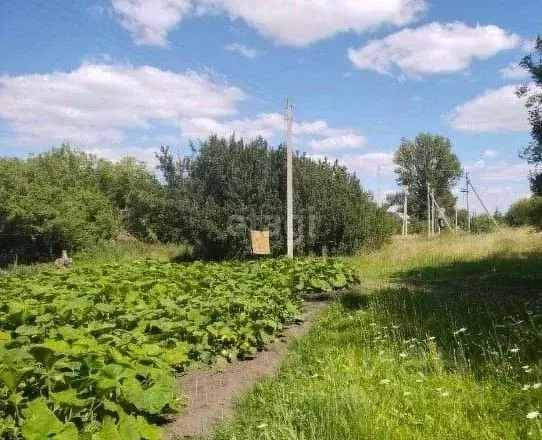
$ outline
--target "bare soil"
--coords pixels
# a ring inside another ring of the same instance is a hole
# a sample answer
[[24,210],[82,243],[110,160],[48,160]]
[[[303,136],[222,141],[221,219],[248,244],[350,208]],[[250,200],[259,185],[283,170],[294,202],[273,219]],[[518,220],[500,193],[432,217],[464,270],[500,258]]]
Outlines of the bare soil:
[[278,340],[269,345],[266,350],[258,353],[251,359],[220,366],[214,366],[206,369],[189,372],[181,377],[179,383],[179,394],[183,394],[187,400],[187,406],[165,426],[165,440],[176,440],[209,435],[217,425],[227,421],[234,412],[236,401],[259,381],[276,375],[287,353],[288,342],[303,336],[309,331],[317,316],[329,303],[325,300],[317,300],[304,303],[303,313],[300,322],[284,329]]

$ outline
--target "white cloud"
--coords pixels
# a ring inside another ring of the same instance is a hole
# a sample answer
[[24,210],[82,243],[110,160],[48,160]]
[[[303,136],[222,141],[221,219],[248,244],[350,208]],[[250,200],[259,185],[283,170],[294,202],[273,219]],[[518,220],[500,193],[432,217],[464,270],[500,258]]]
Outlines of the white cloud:
[[485,169],[480,171],[478,177],[480,181],[489,182],[512,182],[523,181],[527,182],[528,176],[530,169],[529,165],[526,163],[509,164],[504,162],[497,165],[488,165]]
[[456,107],[448,116],[453,126],[458,130],[474,132],[488,132],[492,133],[513,132],[526,132],[529,130],[528,121],[528,114],[523,101],[516,96],[516,92],[517,86],[509,85],[504,87],[487,91],[483,94],[467,102]]
[[[284,137],[286,126],[283,115],[276,113],[262,113],[253,118],[240,118],[231,120],[221,121],[214,118],[188,118],[181,120],[180,125],[185,136],[192,139],[203,139],[212,134],[228,137],[234,133],[238,137],[242,137],[246,139],[252,139],[260,136],[266,139],[271,140],[277,136]],[[314,121],[307,121],[295,122],[293,126],[293,132],[296,137],[296,146],[304,147],[307,137],[313,138],[308,142],[312,148],[321,152],[332,152],[338,149],[357,147],[365,144],[367,139],[348,128],[331,128],[326,121],[320,120]]]
[[376,1],[342,0],[173,0],[111,0],[115,10],[120,16],[122,25],[131,32],[138,43],[165,45],[167,40],[167,34],[191,12],[199,15],[222,12],[228,14],[232,20],[241,19],[265,36],[280,44],[299,46],[305,46],[317,41],[331,37],[339,33],[351,31],[358,32],[370,31],[382,25],[403,25],[417,18],[426,8],[425,0],[380,0]]
[[202,139],[214,134],[221,136],[230,137],[234,132],[237,137],[242,137],[248,139],[252,139],[260,136],[268,139],[285,130],[285,124],[283,116],[277,113],[263,113],[254,118],[243,118],[226,121],[218,121],[217,119],[209,117],[199,118],[189,118],[183,119],[180,123],[184,136],[193,139]]
[[403,25],[413,20],[426,6],[424,0],[386,0],[370,1],[348,0],[320,0],[316,1],[300,0],[254,0],[250,1],[242,0],[202,0],[207,3],[227,11],[232,18],[241,18],[265,36],[281,44],[300,46],[305,46],[316,41],[328,38],[338,33],[350,31],[361,32],[371,30],[384,24]]
[[475,162],[471,164],[468,164],[464,167],[466,171],[473,172],[485,169],[487,165],[485,160],[480,159]]
[[497,163],[493,162],[489,163],[484,160],[479,160],[465,165],[464,169],[470,173],[473,180],[487,182],[508,182],[527,181],[530,166],[525,162],[510,163],[505,161],[501,161]]
[[253,59],[261,55],[261,52],[255,49],[240,43],[232,43],[225,46],[225,49],[228,51],[237,53],[249,59]]
[[370,152],[362,154],[351,154],[343,155],[338,157],[340,163],[344,164],[346,166],[351,170],[369,173],[376,173],[380,165],[381,169],[381,172],[386,173],[392,172],[394,167],[393,160],[393,153],[387,152]]
[[155,169],[158,162],[155,155],[157,151],[157,148],[134,147],[106,148],[97,147],[84,150],[85,151],[96,156],[109,159],[114,162],[117,162],[127,157],[132,157],[143,163],[151,170]]
[[315,150],[320,151],[331,151],[352,148],[361,147],[367,143],[367,139],[365,137],[352,133],[347,134],[327,137],[322,139],[312,140],[309,145]]
[[520,66],[516,63],[510,63],[508,66],[498,71],[503,79],[521,79],[528,78],[529,74],[527,70]]
[[[165,71],[149,66],[136,67],[125,65],[92,64],[88,63],[71,72],[0,77],[0,120],[7,121],[14,136],[13,142],[33,146],[69,142],[86,149],[105,149],[109,158],[113,147],[121,152],[129,129],[145,130],[139,137],[140,142],[154,143],[166,127],[180,129],[184,138],[201,139],[213,134],[227,137],[233,134],[249,139],[261,136],[272,142],[283,139],[286,126],[283,115],[276,113],[262,113],[252,117],[235,117],[238,113],[236,104],[245,97],[243,91],[211,77],[190,71],[179,73]],[[303,151],[310,144],[320,151],[332,151],[337,149],[359,146],[365,143],[365,138],[349,128],[333,128],[324,120],[303,120],[294,123],[293,129],[297,148]]]
[[408,77],[416,77],[433,74],[457,72],[467,69],[474,59],[485,60],[504,50],[512,49],[521,45],[522,40],[520,36],[508,32],[494,25],[470,27],[462,22],[458,22],[442,24],[434,22],[415,29],[404,29],[381,40],[373,40],[359,49],[350,48],[348,52],[349,59],[357,68],[362,69],[372,70],[380,74],[391,74],[395,67]]
[[119,16],[121,25],[131,33],[136,43],[150,45],[167,46],[167,34],[192,10],[192,4],[191,0],[112,0],[112,5],[115,11]]
[[56,72],[42,75],[0,76],[0,118],[10,122],[10,127],[22,142],[55,142],[68,141],[85,145],[97,144],[102,142],[119,143],[123,137],[123,130],[127,128],[149,128],[156,122],[176,125],[181,120],[187,118],[215,118],[232,116],[237,113],[235,104],[246,96],[239,88],[211,81],[208,77],[192,72],[176,73],[147,66],[137,67],[122,65],[86,64],[69,73]]
[[487,149],[483,152],[483,156],[489,158],[495,158],[499,156],[499,155],[498,151],[491,149]]

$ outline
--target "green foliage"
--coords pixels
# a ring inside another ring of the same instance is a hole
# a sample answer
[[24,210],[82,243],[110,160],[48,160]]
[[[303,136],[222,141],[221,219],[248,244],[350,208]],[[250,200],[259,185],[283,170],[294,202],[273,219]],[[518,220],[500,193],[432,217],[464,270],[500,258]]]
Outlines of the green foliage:
[[541,411],[542,395],[542,271],[542,242],[521,231],[507,231],[501,234],[475,236],[459,234],[441,239],[416,238],[398,241],[384,250],[358,261],[358,268],[365,282],[362,294],[345,294],[340,303],[333,304],[322,314],[310,333],[295,346],[278,376],[260,384],[243,399],[234,418],[210,437],[216,440],[305,440],[360,439],[383,440],[542,439]]
[[123,229],[141,239],[152,239],[154,234],[150,225],[151,211],[158,188],[157,180],[141,165],[132,159],[126,159],[116,164],[87,154],[65,145],[49,152],[23,160],[10,158],[0,159],[0,247],[0,265],[13,262],[15,253],[21,262],[43,259],[52,260],[62,249],[77,250],[91,246],[102,240],[115,239]]
[[344,289],[357,281],[353,268],[337,260],[292,260],[283,259],[217,264],[178,264],[150,260],[128,264],[113,264],[62,271],[46,271],[24,275],[7,275],[0,278],[0,376],[0,438],[20,439],[74,439],[86,432],[93,439],[160,439],[163,434],[153,425],[177,407],[174,391],[174,372],[182,371],[192,362],[209,362],[218,357],[229,359],[241,358],[263,348],[283,326],[297,315],[300,297],[306,293]]
[[[453,152],[450,140],[440,135],[435,135],[427,133],[420,133],[414,140],[402,139],[401,144],[394,156],[394,161],[396,165],[397,183],[408,189],[409,195],[408,211],[410,217],[415,220],[427,219],[427,184],[429,183],[435,194],[435,198],[439,205],[448,210],[452,210],[456,203],[456,199],[451,192],[451,188],[458,180],[462,173],[460,161]],[[403,193],[398,193],[388,197],[388,203],[392,206],[398,206],[402,211]]]
[[[165,183],[163,201],[159,215],[161,226],[159,238],[165,241],[187,240],[193,246],[196,256],[209,259],[244,258],[250,254],[249,229],[269,229],[273,254],[285,254],[285,149],[281,146],[273,150],[262,138],[247,143],[241,140],[212,137],[196,147],[192,145],[193,155],[175,161],[168,148],[163,147],[158,156]],[[335,162],[317,161],[298,154],[294,159],[295,252],[299,255],[320,254],[324,245],[330,254],[351,254],[363,247],[378,247],[389,238],[394,223],[387,213],[379,209],[368,194],[361,187],[357,178]]]
[[471,218],[471,232],[480,234],[481,233],[488,233],[495,232],[496,228],[494,221],[490,216],[486,215],[482,215]]
[[510,207],[505,217],[506,223],[511,226],[533,226],[538,229],[542,229],[542,197],[534,195],[532,197],[519,200]]
[[[529,163],[538,166],[542,165],[542,35],[539,35],[536,40],[535,47],[535,53],[525,56],[519,65],[526,69],[531,76],[532,82],[528,85],[523,86],[518,89],[518,96],[526,98],[526,104],[529,114],[529,120],[531,127],[531,143],[524,148],[522,155]],[[535,170],[530,176],[532,193],[542,196],[542,174],[540,170]]]

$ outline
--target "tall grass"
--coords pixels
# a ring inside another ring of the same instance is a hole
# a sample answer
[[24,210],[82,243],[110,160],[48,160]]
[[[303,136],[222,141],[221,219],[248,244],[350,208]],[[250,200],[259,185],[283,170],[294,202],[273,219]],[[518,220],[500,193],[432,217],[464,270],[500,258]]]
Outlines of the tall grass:
[[507,231],[487,236],[453,236],[430,240],[422,238],[398,241],[389,248],[355,260],[364,279],[363,292],[345,296],[326,311],[308,337],[296,344],[278,378],[264,382],[245,398],[235,419],[216,433],[218,439],[542,439],[542,285],[542,236],[523,231]]

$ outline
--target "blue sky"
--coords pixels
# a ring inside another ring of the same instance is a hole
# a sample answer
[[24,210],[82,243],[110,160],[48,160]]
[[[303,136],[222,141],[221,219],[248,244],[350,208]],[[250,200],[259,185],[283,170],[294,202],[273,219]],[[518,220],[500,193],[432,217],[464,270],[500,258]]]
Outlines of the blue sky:
[[528,193],[527,164],[518,157],[518,150],[530,140],[524,104],[513,95],[516,86],[528,80],[516,64],[530,49],[535,35],[542,32],[542,3],[538,1],[484,0],[253,0],[67,0],[31,1],[0,1],[0,155],[24,156],[67,141],[88,151],[115,159],[129,154],[150,163],[159,144],[170,144],[182,153],[190,139],[202,138],[213,132],[250,137],[261,135],[278,144],[284,137],[283,107],[287,96],[295,102],[295,147],[312,155],[336,158],[356,172],[365,187],[383,196],[395,188],[391,158],[402,137],[412,138],[422,130],[449,136],[465,168],[472,171],[472,180],[490,207],[506,209],[511,202]]

